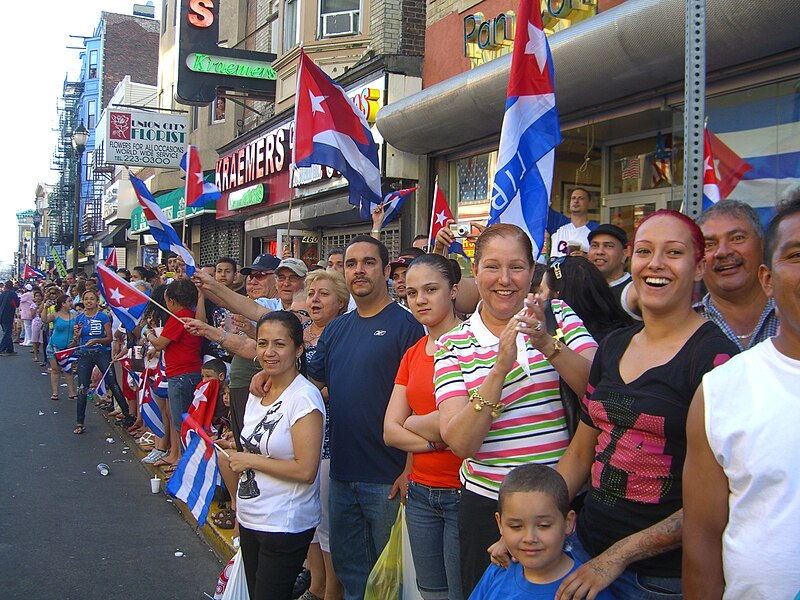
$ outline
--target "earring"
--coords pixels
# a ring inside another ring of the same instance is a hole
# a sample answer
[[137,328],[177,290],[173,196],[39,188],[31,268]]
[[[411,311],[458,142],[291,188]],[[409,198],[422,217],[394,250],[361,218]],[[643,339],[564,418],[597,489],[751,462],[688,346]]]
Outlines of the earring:
[[296,361],[296,369],[298,372],[301,371],[302,363],[301,359],[299,356]]

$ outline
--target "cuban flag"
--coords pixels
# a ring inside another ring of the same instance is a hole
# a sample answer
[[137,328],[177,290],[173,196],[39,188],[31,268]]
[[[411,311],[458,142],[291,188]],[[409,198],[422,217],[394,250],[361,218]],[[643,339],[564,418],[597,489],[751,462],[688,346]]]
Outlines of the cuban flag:
[[165,428],[162,415],[157,403],[154,401],[151,384],[148,377],[144,377],[146,382],[139,391],[139,403],[141,416],[147,427],[159,438],[163,438],[165,433]]
[[548,42],[544,32],[538,1],[534,9],[532,0],[521,0],[519,8],[505,112],[491,197],[489,225],[496,223],[512,223],[522,228],[532,240],[535,258],[541,252],[548,215],[548,208],[552,184],[555,148],[561,141],[560,127],[555,101],[552,61]]
[[[174,473],[167,484],[166,489],[169,494],[185,502],[200,526],[205,524],[216,486],[219,475],[217,460],[212,440],[201,428],[191,429],[188,434],[189,438],[188,444]],[[184,414],[184,422],[191,419],[190,415]]]
[[127,400],[135,400],[138,392],[134,391],[139,389],[140,381],[140,377],[131,367],[131,359],[127,356],[119,360],[125,375],[122,379],[121,385],[123,394]]
[[65,372],[70,372],[72,366],[78,359],[77,351],[80,347],[72,347],[74,348],[69,348],[59,351],[54,352],[54,356],[60,368]]
[[118,264],[116,252],[116,248],[111,248],[108,255],[105,259],[103,263],[106,266],[114,269],[118,269]]
[[[404,203],[409,196],[418,189],[418,186],[415,187],[393,191],[385,196],[382,203],[384,210],[384,218],[380,227],[384,227],[390,222],[399,214]],[[378,205],[372,202],[370,210],[374,210]]]
[[159,248],[163,251],[172,251],[183,259],[186,265],[186,276],[192,276],[195,270],[195,264],[193,256],[185,246],[165,215],[144,183],[132,174],[129,174],[130,180],[149,226],[151,235],[155,238]]
[[209,202],[219,199],[221,197],[221,193],[218,187],[212,183],[204,181],[203,171],[197,147],[189,145],[181,160],[180,166],[186,172],[185,187],[185,198],[187,207],[203,206]]
[[349,186],[349,203],[360,208],[360,217],[365,220],[370,220],[371,205],[380,203],[382,198],[377,146],[365,117],[355,106],[342,88],[323,72],[301,49],[298,69],[295,105],[295,139],[292,162],[296,166],[324,165],[336,169],[347,179]]
[[720,191],[716,174],[709,133],[707,125],[704,130],[704,160],[703,191],[703,211],[720,201]]
[[32,279],[37,278],[46,279],[46,274],[40,270],[34,268],[28,264],[26,264],[24,270],[23,275],[23,279]]
[[98,264],[97,269],[100,291],[111,309],[127,331],[132,331],[137,325],[149,301],[149,297],[117,275],[106,266]]
[[154,378],[153,387],[152,392],[158,397],[164,399],[168,398],[168,385],[163,362],[159,358],[159,365]]
[[[439,231],[448,225],[449,220],[455,222],[446,198],[438,185],[438,177],[435,182],[431,224],[429,236],[429,247],[433,248],[435,243],[436,237]],[[458,254],[462,256],[469,261],[469,258],[464,251],[462,243],[456,240],[448,247],[448,252]]]
[[198,384],[194,392],[193,400],[188,409],[188,415],[193,418],[191,422],[184,421],[181,426],[181,437],[188,445],[188,433],[194,423],[205,431],[210,429],[212,419],[216,406],[217,399],[219,391],[219,380],[213,379]]
[[105,378],[105,373],[100,379],[95,389],[95,395],[101,397],[105,397],[107,393],[107,388]]

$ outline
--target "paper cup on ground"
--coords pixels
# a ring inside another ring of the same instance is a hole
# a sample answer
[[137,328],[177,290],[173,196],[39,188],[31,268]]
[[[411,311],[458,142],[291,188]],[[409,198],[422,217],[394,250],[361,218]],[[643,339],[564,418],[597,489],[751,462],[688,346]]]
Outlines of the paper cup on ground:
[[151,493],[156,494],[160,492],[161,481],[159,477],[154,477],[150,479],[151,491]]

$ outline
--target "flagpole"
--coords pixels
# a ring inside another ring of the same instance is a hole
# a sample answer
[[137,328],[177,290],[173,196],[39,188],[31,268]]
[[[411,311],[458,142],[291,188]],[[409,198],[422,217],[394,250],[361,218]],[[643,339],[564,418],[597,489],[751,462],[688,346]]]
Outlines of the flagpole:
[[[184,187],[184,212],[182,226],[182,234],[181,236],[182,242],[187,249],[191,252],[191,248],[187,244],[185,240],[186,236],[186,227],[188,208],[188,196],[189,174],[191,170],[191,151],[187,147],[186,156],[186,163]],[[189,245],[191,242],[189,239]]]
[[[292,209],[295,189],[293,185],[294,175],[296,168],[296,166],[291,162],[289,172],[290,177],[289,184],[289,200],[288,209],[287,232],[287,237],[289,242],[290,252],[290,256],[294,258],[294,249],[291,238],[291,229]],[[283,259],[283,253],[281,250],[281,259]]]
[[431,206],[431,219],[430,223],[428,240],[431,245],[429,251],[433,253],[435,246],[435,240],[431,240],[433,232],[434,221],[435,217],[435,207],[437,195],[438,187],[438,174],[435,178],[435,181],[433,195],[433,202]]
[[223,449],[222,448],[217,446],[216,444],[218,440],[214,441],[212,445],[213,445],[214,449],[221,453],[229,459],[231,458],[229,453],[228,453]]

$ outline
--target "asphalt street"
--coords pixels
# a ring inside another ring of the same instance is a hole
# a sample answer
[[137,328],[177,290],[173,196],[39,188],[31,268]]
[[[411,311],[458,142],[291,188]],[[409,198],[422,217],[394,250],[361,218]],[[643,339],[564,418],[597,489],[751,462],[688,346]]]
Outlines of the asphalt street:
[[[16,346],[17,356],[0,357],[0,396],[5,432],[0,438],[0,479],[2,490],[0,508],[0,594],[3,598],[41,600],[57,599],[106,600],[112,599],[195,600],[212,596],[222,564],[164,494],[151,494],[148,473],[123,442],[117,427],[108,424],[93,405],[87,408],[86,433],[74,436],[76,403],[68,399],[65,386],[61,388],[61,400],[52,402],[46,369],[33,362],[27,348]],[[96,466],[103,461],[112,469],[108,477],[99,476]]]

